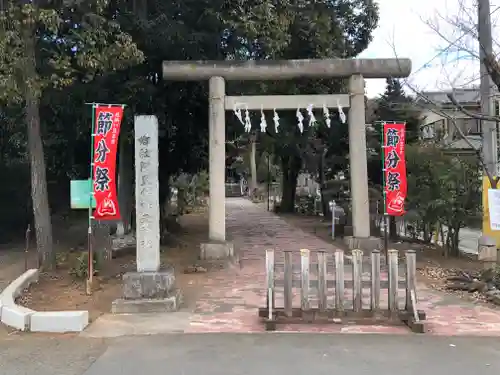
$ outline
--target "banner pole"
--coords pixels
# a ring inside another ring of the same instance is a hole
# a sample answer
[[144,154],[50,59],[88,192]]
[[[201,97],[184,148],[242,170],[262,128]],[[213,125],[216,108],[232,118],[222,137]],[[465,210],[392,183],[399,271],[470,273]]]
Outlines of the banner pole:
[[91,114],[92,121],[91,130],[90,163],[90,179],[89,177],[90,185],[88,221],[88,264],[86,286],[86,295],[92,295],[93,273],[93,252],[92,229],[92,221],[93,217],[92,212],[92,204],[94,192],[93,191],[93,178],[94,156],[94,147],[95,125],[95,111],[97,107],[98,109],[99,104],[92,104],[92,116]]
[[386,193],[385,170],[385,126],[386,122],[382,122],[381,141],[381,156],[382,178],[383,200],[383,211],[384,233],[384,253],[386,260],[386,264],[388,264],[388,250],[389,226],[388,217],[386,209]]

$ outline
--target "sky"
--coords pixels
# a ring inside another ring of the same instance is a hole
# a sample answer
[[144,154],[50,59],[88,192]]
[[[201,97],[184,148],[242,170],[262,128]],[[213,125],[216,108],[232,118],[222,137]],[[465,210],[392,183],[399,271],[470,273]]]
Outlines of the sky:
[[[388,58],[403,57],[412,59],[412,74],[405,82],[407,91],[438,90],[471,86],[478,83],[479,67],[477,61],[477,48],[474,35],[476,18],[475,0],[375,0],[379,3],[380,13],[379,25],[374,34],[374,39],[359,58]],[[491,0],[493,39],[500,42],[500,0]],[[385,80],[373,80],[367,80],[366,87],[367,95],[371,98],[382,94],[385,88]],[[469,26],[474,32],[463,32],[459,25]],[[499,49],[494,41],[494,51]]]

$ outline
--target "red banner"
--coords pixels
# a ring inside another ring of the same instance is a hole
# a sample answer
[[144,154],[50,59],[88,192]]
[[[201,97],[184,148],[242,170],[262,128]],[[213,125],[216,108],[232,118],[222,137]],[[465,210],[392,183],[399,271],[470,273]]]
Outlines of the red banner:
[[383,143],[384,167],[383,165],[384,179],[385,214],[392,216],[401,216],[405,214],[404,206],[407,193],[407,181],[405,155],[405,123],[400,124],[384,123],[383,128]]
[[120,214],[117,196],[116,181],[116,158],[120,128],[123,112],[123,106],[97,106],[95,109],[95,123],[93,140],[94,144],[92,162],[93,160],[93,189],[96,205],[93,217],[97,220],[120,220]]

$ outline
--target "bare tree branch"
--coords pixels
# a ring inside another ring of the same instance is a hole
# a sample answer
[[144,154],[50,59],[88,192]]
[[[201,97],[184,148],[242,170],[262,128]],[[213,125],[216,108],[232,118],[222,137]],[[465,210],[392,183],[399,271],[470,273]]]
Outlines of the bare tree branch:
[[[410,83],[408,78],[403,80],[404,85],[413,93],[417,96],[417,100],[415,103],[423,109],[429,110],[434,113],[446,119],[450,122],[457,133],[461,137],[474,153],[478,161],[489,180],[492,188],[496,188],[497,182],[489,171],[481,153],[481,149],[477,150],[468,137],[464,134],[463,130],[459,127],[454,118],[442,110],[440,105],[432,101],[431,99],[424,95]],[[397,61],[400,61],[395,47],[393,43],[392,48]],[[455,97],[451,94],[451,99],[453,104],[459,104]],[[426,105],[421,105],[422,100]]]
[[[446,47],[435,56],[433,60],[451,52],[456,52],[458,56],[452,61],[454,75],[458,72],[460,76],[471,71],[470,67],[466,69],[460,69],[458,62],[464,58],[464,52],[468,61],[472,57],[478,64],[483,63],[486,67],[487,72],[496,88],[500,90],[500,66],[497,56],[491,51],[486,51],[485,47],[479,41],[477,22],[477,4],[469,4],[462,0],[458,0],[458,12],[444,15],[437,13],[432,20],[423,21],[427,26],[446,43]],[[434,103],[417,89],[407,79],[403,82],[408,89],[418,97],[417,104],[425,103],[425,108],[445,119],[453,126],[455,132],[475,153],[479,162],[488,178],[492,187],[496,188],[497,183],[486,167],[481,150],[476,149],[469,138],[465,135],[463,130],[458,126],[455,117],[443,111],[439,103]],[[474,112],[462,105],[455,95],[455,88],[458,78],[462,81],[462,76],[452,79],[445,73],[451,92],[447,96],[456,109],[468,117],[482,121],[489,121],[500,122],[500,116]],[[477,75],[472,79],[468,80],[467,86],[478,81]],[[440,27],[441,22],[447,23],[447,29]],[[445,65],[451,63],[447,59],[441,63]],[[491,13],[492,14],[498,11],[500,7],[496,7]],[[487,56],[481,61],[479,55]],[[393,45],[394,53],[397,57],[395,46]],[[494,45],[499,46],[496,40]],[[475,71],[479,69],[471,69]]]
[[450,100],[452,104],[456,106],[458,110],[462,111],[461,112],[469,117],[480,120],[487,121],[492,121],[499,122],[500,118],[496,116],[492,116],[486,115],[479,113],[475,113],[468,110],[462,105],[458,102],[454,94],[452,93],[448,93],[447,96]]

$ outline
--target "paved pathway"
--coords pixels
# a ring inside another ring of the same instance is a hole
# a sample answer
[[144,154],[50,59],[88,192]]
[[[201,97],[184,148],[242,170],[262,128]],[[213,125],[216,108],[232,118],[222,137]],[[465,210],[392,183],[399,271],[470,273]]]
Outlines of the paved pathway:
[[468,375],[475,372],[482,375],[497,374],[500,369],[500,344],[491,340],[472,339],[452,341],[443,338],[429,337],[387,337],[360,335],[341,338],[333,335],[191,335],[164,337],[152,337],[120,342],[110,347],[83,375],[128,375],[161,373],[166,374],[193,374],[200,373],[207,375],[229,374],[234,375],[259,375],[263,374],[284,375],[298,375],[309,374],[320,375],[341,374],[364,375],[379,375],[393,372],[399,375],[440,374]]
[[252,375],[270,374],[277,375],[329,374],[376,375],[391,373],[401,375],[440,374],[469,375],[473,373],[484,375],[497,374],[500,369],[500,344],[497,338],[454,337],[370,335],[353,335],[289,334],[224,334],[160,335],[100,340],[62,337],[54,338],[27,336],[4,340],[0,340],[0,361],[1,373],[7,375],[122,375],[157,374]]
[[[193,310],[167,314],[151,315],[103,316],[85,332],[83,336],[116,336],[130,334],[142,334],[172,332],[262,332],[263,328],[257,317],[257,308],[263,306],[265,299],[265,249],[270,248],[276,249],[280,258],[280,250],[298,250],[302,249],[333,251],[334,247],[322,240],[290,225],[280,218],[247,200],[234,198],[227,200],[227,226],[228,232],[240,253],[241,269],[227,269],[214,271],[202,276],[204,288]],[[427,312],[429,333],[440,335],[485,335],[500,336],[500,310],[464,301],[456,297],[435,291],[419,284],[419,307]],[[281,331],[324,332],[363,333],[387,333],[410,334],[406,327],[331,325],[325,326],[303,325],[279,326]]]

